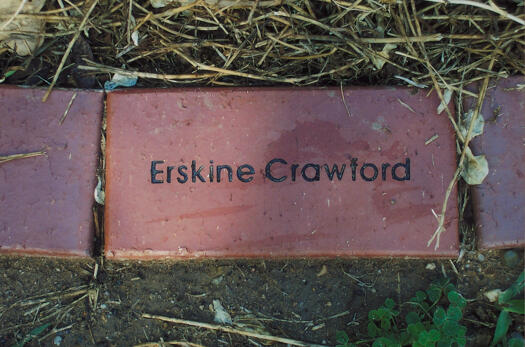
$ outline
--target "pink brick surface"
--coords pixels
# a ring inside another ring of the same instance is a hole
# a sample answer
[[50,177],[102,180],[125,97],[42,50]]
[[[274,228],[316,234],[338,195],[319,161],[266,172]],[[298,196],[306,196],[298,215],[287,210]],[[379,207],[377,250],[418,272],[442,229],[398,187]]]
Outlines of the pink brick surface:
[[[481,185],[472,187],[472,198],[478,236],[478,246],[483,249],[521,247],[525,247],[525,89],[518,87],[525,85],[525,80],[523,76],[502,79],[490,84],[480,113],[485,118],[484,133],[480,136],[473,139],[471,147],[475,155],[484,154],[487,159],[489,167],[489,174]],[[472,108],[475,104],[475,100],[468,98],[464,102],[465,110]]]
[[[350,88],[343,92],[350,116],[345,107],[339,89],[264,89],[190,89],[121,91],[110,93],[107,100],[108,122],[105,229],[105,253],[110,258],[279,257],[327,256],[405,256],[454,257],[458,249],[456,191],[451,195],[446,224],[447,230],[437,251],[426,245],[437,225],[432,209],[439,214],[446,188],[456,169],[454,134],[445,116],[436,114],[439,99],[405,89],[379,88]],[[324,164],[346,166],[342,179],[328,177]],[[228,179],[227,169],[222,169],[221,182],[217,182],[217,165],[229,165],[232,169],[232,181]],[[283,159],[270,167],[270,174],[276,179],[286,177],[282,182],[273,182],[264,170],[272,159]],[[405,167],[410,166],[410,180],[394,180],[391,169],[396,163],[396,179],[408,178]],[[316,180],[316,166],[308,165],[303,179],[302,170],[307,163],[320,165],[319,180]],[[201,174],[192,182],[192,160]],[[352,157],[357,159],[353,180]],[[439,136],[432,143],[424,143],[435,135]],[[373,182],[374,169],[372,163],[379,169]],[[293,164],[298,165],[293,181]],[[189,177],[186,182],[179,169]],[[213,183],[209,170],[212,164]]]
[[14,154],[44,150],[48,155],[10,161],[0,165],[0,252],[11,252],[29,254],[88,256],[92,249],[93,234],[92,221],[93,192],[96,182],[96,170],[100,137],[100,123],[103,107],[103,94],[92,92],[78,92],[62,125],[58,124],[74,92],[70,91],[54,90],[46,104],[41,102],[45,90],[26,89],[15,87],[1,87],[0,92],[1,107],[0,112],[0,155],[4,156]]

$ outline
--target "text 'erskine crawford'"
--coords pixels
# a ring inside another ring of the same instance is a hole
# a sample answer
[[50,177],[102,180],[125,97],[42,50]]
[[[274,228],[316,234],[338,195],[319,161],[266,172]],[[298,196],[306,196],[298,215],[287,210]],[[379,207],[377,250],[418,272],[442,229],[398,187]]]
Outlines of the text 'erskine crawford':
[[[288,162],[281,158],[274,158],[267,163],[264,169],[263,177],[268,179],[272,182],[281,182],[303,180],[307,182],[313,182],[327,179],[331,181],[335,179],[340,180],[346,179],[354,181],[359,180],[371,182],[377,179],[382,180],[406,181],[410,180],[410,159],[406,158],[404,162],[375,164],[366,162],[360,164],[358,158],[351,158],[348,163],[336,164],[323,164],[307,163],[303,165]],[[209,183],[233,182],[235,178],[240,182],[247,183],[253,181],[256,170],[249,164],[240,165],[235,168],[231,165],[217,165],[211,159],[208,166],[201,166],[193,159],[190,165],[167,165],[164,160],[151,161],[150,175],[152,184],[173,183],[185,184],[190,182],[194,183],[198,182]],[[276,169],[284,173],[276,174]]]

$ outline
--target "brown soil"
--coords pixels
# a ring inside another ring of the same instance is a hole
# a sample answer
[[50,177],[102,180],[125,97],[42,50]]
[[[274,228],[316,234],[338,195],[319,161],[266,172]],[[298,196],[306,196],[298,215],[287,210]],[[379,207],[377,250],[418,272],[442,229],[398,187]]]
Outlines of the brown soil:
[[[20,340],[35,328],[49,321],[52,325],[44,332],[29,345],[53,345],[57,335],[61,337],[61,346],[128,346],[141,343],[178,340],[198,343],[207,346],[240,346],[265,342],[234,335],[141,318],[142,313],[148,313],[203,322],[213,323],[212,300],[219,300],[235,321],[249,325],[271,334],[316,343],[334,345],[336,330],[344,330],[355,340],[366,337],[367,312],[383,304],[388,296],[401,303],[412,296],[416,290],[425,290],[430,283],[446,276],[467,299],[473,299],[467,306],[464,323],[468,328],[468,346],[482,346],[490,343],[498,313],[497,309],[482,296],[485,291],[497,288],[505,289],[516,279],[523,267],[523,252],[519,252],[520,264],[511,268],[504,264],[502,251],[479,252],[468,251],[460,262],[453,261],[460,275],[455,274],[449,260],[348,259],[324,260],[234,260],[171,262],[105,262],[99,257],[97,279],[92,278],[96,260],[72,260],[8,256],[0,256],[0,289],[3,294],[0,300],[0,345],[10,345]],[[516,322],[510,331],[523,333],[523,327]],[[69,291],[81,286],[77,294],[66,296]],[[437,266],[433,271],[425,268],[430,262]],[[52,328],[70,327],[53,334]],[[326,274],[317,276],[326,265]],[[41,300],[31,298],[38,295],[43,295]],[[58,297],[50,292],[59,292]]]

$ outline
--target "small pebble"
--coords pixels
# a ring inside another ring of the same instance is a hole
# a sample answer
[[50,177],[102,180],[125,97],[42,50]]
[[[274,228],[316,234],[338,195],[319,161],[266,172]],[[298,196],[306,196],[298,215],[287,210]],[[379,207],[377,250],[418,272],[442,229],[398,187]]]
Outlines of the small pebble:
[[509,250],[504,253],[504,260],[506,265],[510,267],[515,267],[519,262],[519,257],[517,252],[513,250]]
[[482,262],[485,260],[485,256],[482,254],[478,254],[478,259],[481,263]]
[[484,293],[484,296],[491,302],[495,302],[498,300],[499,296],[502,292],[500,289],[493,289],[495,290],[491,290]]
[[60,346],[60,345],[62,341],[62,337],[60,336],[56,336],[53,341],[54,345],[59,346]]
[[434,270],[436,269],[436,265],[433,263],[429,263],[426,265],[426,269],[429,270]]
[[213,283],[211,284],[218,285],[222,282],[223,278],[224,280],[224,275],[221,275],[221,276],[214,278],[211,282]]
[[106,310],[107,306],[106,304],[102,304],[101,303],[100,308],[104,310],[105,308]]

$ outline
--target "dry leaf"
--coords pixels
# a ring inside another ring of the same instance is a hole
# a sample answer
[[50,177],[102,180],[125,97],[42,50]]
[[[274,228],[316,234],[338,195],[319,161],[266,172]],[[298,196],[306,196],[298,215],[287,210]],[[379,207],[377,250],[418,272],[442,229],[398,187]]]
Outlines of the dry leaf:
[[327,266],[325,265],[324,264],[319,272],[319,273],[315,276],[320,277],[328,273]]
[[94,192],[94,197],[96,202],[101,205],[104,205],[105,201],[105,193],[102,186],[102,182],[99,176],[97,176],[98,182]]
[[[466,137],[468,132],[474,111],[475,110],[471,109],[460,119],[458,126],[463,137]],[[473,127],[471,134],[471,138],[481,135],[483,133],[484,125],[484,117],[480,114],[479,114]]]
[[224,309],[219,300],[213,300],[213,306],[215,313],[214,321],[217,323],[222,324],[227,324],[231,325],[232,321],[231,317],[228,312]]
[[488,174],[488,163],[484,155],[474,156],[469,148],[467,146],[466,151],[466,159],[464,163],[464,168],[461,173],[462,176],[466,183],[470,185],[476,185],[481,184],[484,179]]
[[131,39],[132,39],[134,45],[137,46],[139,45],[139,35],[138,31],[134,31],[131,35]]
[[0,21],[0,46],[6,46],[14,50],[18,55],[23,56],[32,55],[42,42],[42,36],[39,36],[42,32],[44,28],[44,21],[38,18],[23,16],[18,16],[19,13],[38,13],[45,3],[45,0],[0,0],[0,14],[2,14]]
[[[463,170],[461,174],[464,180],[470,185],[474,185],[481,184],[488,173],[488,163],[484,155],[474,156],[470,149],[471,148],[466,148],[466,158]],[[459,119],[458,126],[461,134],[466,138],[474,112],[475,111],[471,109]],[[471,134],[471,138],[481,135],[483,133],[484,125],[484,118],[480,113],[474,122]]]
[[173,2],[175,0],[150,0],[152,7],[157,8],[161,8]]
[[452,92],[450,89],[446,89],[443,94],[444,104],[442,101],[440,104],[437,109],[437,113],[440,114],[448,107],[448,105],[450,102],[452,94]]
[[383,57],[387,59],[389,58],[389,52],[394,49],[398,46],[394,44],[387,44],[383,47],[382,51],[377,53],[377,54],[382,57],[372,56],[371,59],[374,65],[378,70],[382,69],[387,60],[380,58]]

